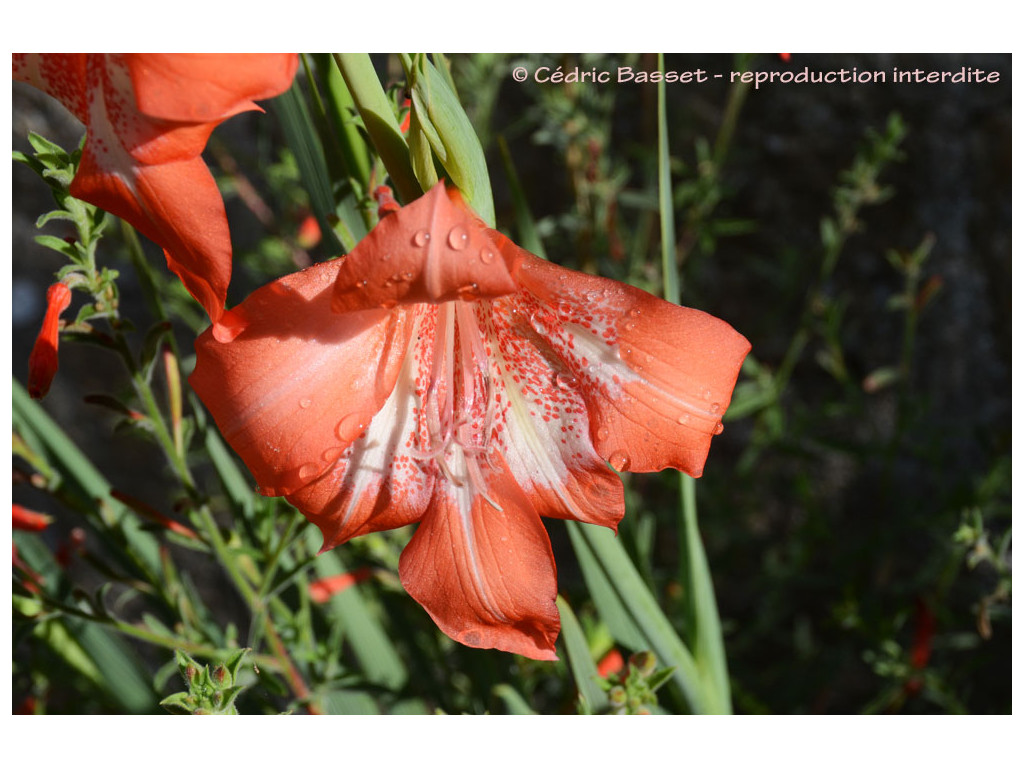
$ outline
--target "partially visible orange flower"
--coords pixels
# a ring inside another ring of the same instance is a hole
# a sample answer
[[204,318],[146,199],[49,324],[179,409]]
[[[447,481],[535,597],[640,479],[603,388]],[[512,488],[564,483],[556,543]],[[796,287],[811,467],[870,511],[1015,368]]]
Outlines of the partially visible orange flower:
[[600,677],[605,678],[622,670],[625,665],[625,661],[620,651],[616,648],[612,648],[609,652],[604,655],[597,665],[597,671]]
[[699,477],[750,343],[726,323],[702,312],[673,305],[628,285],[568,270],[534,256],[482,222],[455,191],[440,183],[420,199],[383,216],[373,231],[344,258],[319,264],[265,286],[229,313],[240,332],[230,343],[215,342],[208,330],[198,340],[191,384],[236,452],[252,471],[264,495],[283,495],[323,531],[325,550],[366,533],[419,523],[399,562],[400,581],[447,635],[470,647],[503,649],[537,659],[555,659],[554,642],[559,630],[555,563],[542,516],[616,527],[624,512],[623,488],[614,470],[649,472],[672,466]]
[[211,132],[222,121],[243,111],[259,109],[253,101],[278,95],[290,86],[298,64],[297,54],[13,54],[13,77],[39,88],[60,101],[88,128],[82,160],[69,193],[119,216],[162,247],[169,266],[208,313],[216,328],[222,314],[231,272],[231,244],[223,202],[215,182],[200,155]]
[[308,250],[319,244],[322,238],[321,230],[318,222],[316,218],[313,214],[306,214],[300,223],[296,237],[296,241],[301,248]]
[[12,504],[12,528],[16,530],[20,530],[32,532],[39,532],[43,530],[52,522],[52,518],[48,515],[30,510],[18,504]]
[[406,111],[400,126],[400,129],[403,134],[407,134],[410,127],[412,110],[411,109],[411,98],[405,98],[401,107]]
[[350,572],[334,575],[312,582],[309,586],[309,595],[314,602],[325,603],[334,595],[371,577],[373,571],[368,567],[364,566]]

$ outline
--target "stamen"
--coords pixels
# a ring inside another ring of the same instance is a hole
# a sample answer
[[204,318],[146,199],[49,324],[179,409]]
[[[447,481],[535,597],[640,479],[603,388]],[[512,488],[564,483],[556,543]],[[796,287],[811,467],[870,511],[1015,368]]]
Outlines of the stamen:
[[453,301],[439,305],[431,348],[430,377],[422,397],[418,396],[419,412],[426,428],[426,445],[408,452],[415,460],[434,461],[441,474],[456,487],[468,489],[485,500],[495,509],[502,509],[487,493],[482,466],[493,468],[488,450],[495,417],[494,384],[490,375],[489,359],[474,306],[471,302]]

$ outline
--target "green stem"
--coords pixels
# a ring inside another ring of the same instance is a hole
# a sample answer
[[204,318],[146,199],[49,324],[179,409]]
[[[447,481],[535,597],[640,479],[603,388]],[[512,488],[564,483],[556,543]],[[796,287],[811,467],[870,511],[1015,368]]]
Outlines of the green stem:
[[368,54],[351,54],[335,53],[334,58],[343,77],[364,125],[402,200],[406,204],[421,196],[422,192],[412,167],[408,146],[395,116],[393,108],[384,91]]
[[163,415],[148,383],[139,371],[133,371],[132,376],[133,383],[137,393],[142,401],[157,438],[165,454],[188,493],[193,497],[196,493],[196,487],[183,453],[179,451],[175,440],[164,421]]

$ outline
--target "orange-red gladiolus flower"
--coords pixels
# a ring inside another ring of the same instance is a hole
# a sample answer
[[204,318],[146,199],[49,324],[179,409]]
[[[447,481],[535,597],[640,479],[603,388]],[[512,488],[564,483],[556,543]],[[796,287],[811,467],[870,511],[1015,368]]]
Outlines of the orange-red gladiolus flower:
[[197,363],[190,382],[266,495],[284,495],[323,531],[325,550],[364,533],[420,523],[398,564],[402,584],[447,635],[468,646],[506,650],[537,659],[553,659],[558,627],[555,562],[541,517],[572,519],[616,528],[623,514],[623,490],[614,470],[652,471],[671,466],[699,476],[750,343],[724,322],[697,310],[675,306],[625,284],[574,272],[539,259],[482,223],[455,192],[438,185],[426,196],[386,216],[344,259],[322,263],[261,288],[231,312],[241,333],[230,343],[216,343],[206,331],[196,343]]
[[211,131],[222,121],[243,111],[259,109],[252,101],[278,95],[289,87],[297,67],[297,54],[13,54],[13,78],[32,84],[62,102],[88,129],[82,160],[69,193],[119,216],[163,248],[168,265],[207,312],[216,326],[222,315],[231,271],[231,244],[222,197],[201,155]]
[[47,306],[42,326],[29,357],[28,390],[31,397],[35,399],[41,399],[47,394],[58,369],[59,322],[61,314],[71,305],[71,291],[62,281],[49,286],[47,293]]

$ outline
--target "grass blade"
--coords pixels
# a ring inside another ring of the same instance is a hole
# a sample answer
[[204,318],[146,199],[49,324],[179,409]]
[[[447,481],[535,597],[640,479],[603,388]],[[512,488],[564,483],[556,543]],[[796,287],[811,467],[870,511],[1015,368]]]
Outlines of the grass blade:
[[566,649],[569,666],[576,684],[585,711],[591,713],[600,713],[608,708],[608,697],[600,683],[600,676],[591,655],[586,639],[577,619],[568,603],[559,595],[556,602],[560,614],[562,628],[561,637]]

